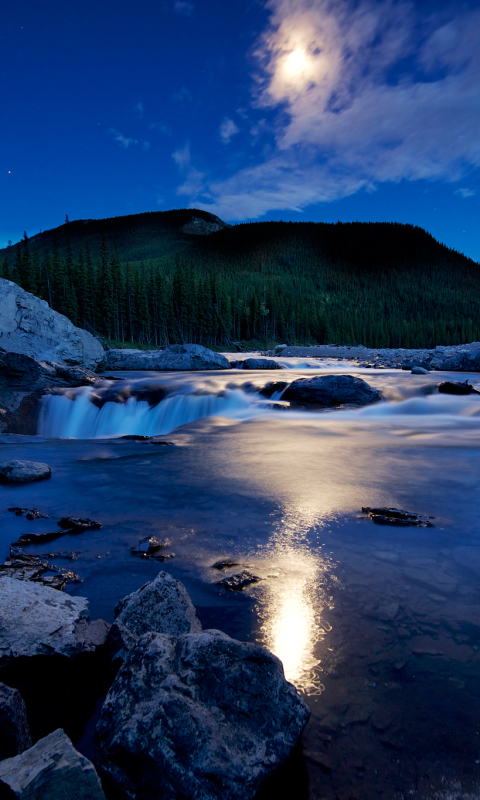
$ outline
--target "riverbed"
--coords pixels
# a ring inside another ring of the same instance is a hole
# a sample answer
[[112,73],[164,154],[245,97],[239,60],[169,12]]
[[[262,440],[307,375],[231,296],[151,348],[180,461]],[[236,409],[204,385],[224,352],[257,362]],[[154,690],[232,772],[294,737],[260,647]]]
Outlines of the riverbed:
[[[116,602],[165,569],[186,585],[204,627],[216,627],[239,639],[262,642],[282,659],[287,678],[304,694],[313,714],[303,736],[303,752],[297,753],[273,791],[278,800],[371,800],[375,798],[480,798],[480,395],[457,397],[437,394],[436,387],[441,380],[469,380],[480,389],[480,375],[440,373],[418,376],[397,370],[361,369],[348,362],[282,359],[283,370],[188,373],[120,373],[122,380],[61,392],[47,400],[40,419],[39,436],[1,436],[3,457],[46,461],[53,468],[50,481],[2,489],[0,543],[3,554],[20,533],[52,530],[52,520],[27,521],[6,511],[9,506],[37,507],[54,519],[75,514],[101,521],[103,528],[27,548],[32,554],[74,551],[73,568],[81,580],[64,590],[89,598],[91,615],[111,621]],[[329,373],[356,374],[383,393],[382,402],[363,408],[308,412],[283,408],[279,389],[266,398],[257,392],[268,383]],[[361,511],[364,506],[391,506],[429,516],[434,527],[404,528],[377,525]],[[163,562],[132,555],[129,549],[147,535],[165,542]],[[218,581],[246,569],[260,580],[240,592],[228,592]],[[154,385],[168,395],[152,408],[136,389]],[[126,434],[161,435],[170,445],[116,438]],[[211,565],[227,558],[238,565],[220,572]],[[113,389],[123,395],[122,402],[106,402],[105,395]],[[90,745],[88,732],[77,744],[87,752]]]

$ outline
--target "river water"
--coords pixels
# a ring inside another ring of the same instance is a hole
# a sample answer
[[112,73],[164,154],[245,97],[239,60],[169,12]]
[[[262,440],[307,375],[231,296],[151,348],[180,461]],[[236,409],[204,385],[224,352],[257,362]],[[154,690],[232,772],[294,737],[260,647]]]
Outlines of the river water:
[[[89,598],[92,618],[112,620],[115,603],[164,569],[185,583],[204,627],[217,627],[240,639],[262,642],[282,659],[286,675],[304,694],[313,714],[303,736],[303,752],[296,755],[271,794],[280,800],[371,800],[375,797],[468,800],[480,797],[480,476],[480,396],[454,397],[436,393],[438,381],[470,378],[480,389],[480,376],[433,373],[422,377],[395,370],[360,369],[346,363],[283,359],[283,371],[191,373],[121,373],[122,380],[59,393],[45,400],[37,436],[1,436],[3,459],[22,458],[48,462],[53,472],[51,481],[2,489],[0,544],[4,553],[21,532],[52,530],[51,520],[27,521],[8,512],[7,506],[37,507],[55,519],[68,515],[89,516],[103,523],[102,529],[27,548],[32,553],[75,551],[74,569],[83,581],[65,590]],[[308,412],[282,409],[279,389],[268,400],[257,392],[269,382],[336,372],[358,375],[383,393],[384,401],[362,409]],[[362,506],[392,506],[432,517],[432,528],[399,528],[376,525],[361,512]],[[150,534],[166,542],[166,562],[134,557],[129,549]],[[227,592],[217,581],[246,569],[261,580],[240,592]],[[173,447],[115,438],[127,434],[162,435]],[[220,573],[211,565],[226,557],[239,565]],[[152,407],[144,398],[155,394],[166,397]]]

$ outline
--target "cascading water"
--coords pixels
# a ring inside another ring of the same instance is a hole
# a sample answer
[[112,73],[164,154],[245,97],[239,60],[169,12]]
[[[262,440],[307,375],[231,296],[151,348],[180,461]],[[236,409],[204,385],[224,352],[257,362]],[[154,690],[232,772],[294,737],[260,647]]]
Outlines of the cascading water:
[[118,436],[131,434],[152,436],[167,434],[179,426],[204,418],[219,415],[227,417],[242,418],[257,416],[265,410],[265,401],[259,400],[258,395],[247,394],[239,389],[225,389],[217,395],[194,392],[170,395],[154,406],[133,396],[122,402],[107,401],[100,407],[94,403],[94,389],[87,387],[79,390],[72,396],[61,394],[51,395],[43,399],[39,419],[38,434],[50,437],[87,439]]

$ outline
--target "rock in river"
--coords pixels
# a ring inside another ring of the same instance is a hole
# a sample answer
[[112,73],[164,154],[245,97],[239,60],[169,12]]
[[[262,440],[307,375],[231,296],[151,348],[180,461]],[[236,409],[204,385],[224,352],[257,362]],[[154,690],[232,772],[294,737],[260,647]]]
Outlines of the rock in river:
[[106,357],[107,369],[124,370],[158,370],[162,371],[209,370],[230,369],[230,363],[226,357],[222,355],[197,344],[185,344],[183,345],[171,345],[162,350],[146,350],[112,349],[107,352]]
[[93,764],[76,750],[62,729],[58,729],[41,740],[20,755],[7,759],[0,763],[0,797],[2,787],[8,786],[12,792],[9,796],[27,800],[100,800],[106,800]]
[[16,460],[0,463],[0,483],[25,483],[45,479],[51,477],[51,469],[47,464],[39,462]]
[[146,633],[129,655],[108,694],[97,726],[99,773],[110,780],[120,796],[146,800],[163,797],[175,800],[247,800],[253,797],[264,779],[287,757],[298,740],[309,715],[308,707],[292,685],[285,680],[281,661],[260,645],[239,642],[218,631],[211,630],[196,634],[187,634],[178,638],[158,633]]
[[257,370],[275,370],[282,369],[282,365],[272,359],[258,358],[246,358],[242,363],[242,369]]
[[41,361],[51,361],[72,366],[81,365],[94,370],[104,358],[103,348],[99,341],[85,330],[75,327],[71,321],[48,306],[47,302],[27,292],[11,281],[0,279],[0,346],[9,352],[23,353]]
[[459,395],[480,394],[480,392],[476,389],[466,380],[465,382],[455,381],[446,381],[439,384],[438,389],[439,393],[454,395]]
[[0,761],[4,759],[13,757],[30,747],[32,743],[27,718],[25,704],[18,690],[0,683]]
[[313,404],[324,407],[332,407],[345,404],[360,406],[380,400],[381,396],[379,392],[360,378],[347,375],[327,375],[298,379],[292,382],[282,395],[282,400]]

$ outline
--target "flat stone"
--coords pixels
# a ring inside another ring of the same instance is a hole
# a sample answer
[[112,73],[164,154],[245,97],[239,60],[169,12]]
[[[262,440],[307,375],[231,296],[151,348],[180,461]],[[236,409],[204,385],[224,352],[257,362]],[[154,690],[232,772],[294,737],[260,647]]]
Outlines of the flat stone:
[[287,758],[296,743],[309,716],[309,709],[294,687],[285,680],[281,662],[265,648],[255,644],[239,642],[218,631],[206,631],[198,634],[187,634],[178,638],[157,633],[145,634],[127,658],[106,698],[96,730],[98,746],[98,763],[100,774],[108,777],[120,793],[141,800],[163,797],[176,800],[251,800],[267,776]]
[[25,483],[45,479],[51,477],[51,469],[47,464],[40,462],[17,460],[0,463],[0,483]]
[[35,745],[16,757],[6,759],[0,763],[0,781],[11,789],[15,797],[26,800],[105,800],[105,796],[93,764],[76,750],[63,730],[59,729],[38,741]]
[[0,683],[0,761],[17,755],[30,747],[32,743],[27,718],[25,704],[18,690]]

